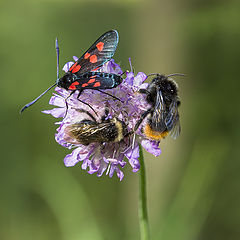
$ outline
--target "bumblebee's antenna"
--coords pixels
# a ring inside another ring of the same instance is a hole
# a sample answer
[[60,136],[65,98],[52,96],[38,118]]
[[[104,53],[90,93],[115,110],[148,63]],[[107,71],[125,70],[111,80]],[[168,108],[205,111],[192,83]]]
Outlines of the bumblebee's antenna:
[[147,74],[147,78],[150,76],[156,75],[159,76],[161,74],[157,73],[152,73],[148,75]]
[[55,86],[56,86],[59,78],[59,49],[58,40],[56,37],[55,49],[56,47],[57,61],[57,82],[55,83],[46,90],[35,99],[29,103],[24,106],[20,111],[21,114],[25,109],[29,107],[39,100],[42,96]]
[[187,76],[184,74],[178,73],[175,73],[167,75],[167,77],[176,76],[185,76],[183,77]]
[[[178,73],[175,73],[167,75],[167,77],[176,76],[187,76],[184,74]],[[147,77],[155,75],[159,76],[162,74],[156,73],[152,73],[148,75],[147,76]]]

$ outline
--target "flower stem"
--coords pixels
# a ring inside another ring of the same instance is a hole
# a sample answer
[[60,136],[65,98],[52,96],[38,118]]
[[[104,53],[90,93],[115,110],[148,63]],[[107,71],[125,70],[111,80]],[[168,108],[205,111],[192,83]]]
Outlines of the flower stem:
[[139,205],[138,212],[139,216],[140,232],[140,239],[143,240],[148,240],[150,239],[149,228],[148,218],[147,207],[147,202],[146,183],[146,176],[144,160],[142,149],[141,145],[139,145],[140,155],[139,159],[141,168],[140,166],[139,186]]

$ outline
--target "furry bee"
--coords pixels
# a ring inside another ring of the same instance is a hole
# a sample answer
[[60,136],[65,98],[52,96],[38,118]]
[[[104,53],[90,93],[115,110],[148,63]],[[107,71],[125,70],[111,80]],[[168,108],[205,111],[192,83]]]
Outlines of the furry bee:
[[83,112],[87,114],[91,119],[84,119],[78,123],[72,124],[66,127],[65,132],[66,133],[64,139],[68,142],[74,144],[78,143],[79,144],[88,145],[91,143],[100,143],[102,144],[108,142],[119,142],[123,140],[123,139],[131,134],[128,130],[126,124],[122,121],[115,117],[111,119],[107,119],[109,112],[107,108],[105,111],[105,116],[102,117],[101,122],[97,122],[97,120],[87,111],[82,109],[78,109],[79,112]]
[[136,124],[134,130],[135,131],[137,130],[144,119],[148,116],[147,124],[143,127],[143,132],[146,137],[152,140],[156,140],[158,141],[166,137],[169,133],[175,139],[179,136],[181,128],[180,125],[178,108],[180,105],[180,100],[178,94],[178,85],[172,80],[168,78],[175,75],[179,75],[183,76],[183,74],[172,74],[167,76],[159,74],[151,74],[148,76],[156,75],[146,89],[140,89],[139,92],[146,95],[146,99],[149,104],[151,104],[151,108],[150,108],[144,112],[139,120]]

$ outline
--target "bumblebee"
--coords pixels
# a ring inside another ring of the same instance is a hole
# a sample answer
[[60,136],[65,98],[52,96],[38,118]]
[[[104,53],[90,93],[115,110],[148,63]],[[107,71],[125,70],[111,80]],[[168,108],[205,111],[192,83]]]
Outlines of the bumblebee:
[[146,89],[140,89],[139,92],[146,95],[146,99],[149,104],[151,104],[151,108],[145,111],[134,127],[134,132],[138,129],[143,120],[148,116],[147,123],[143,128],[143,132],[146,137],[152,140],[156,140],[158,141],[166,137],[169,133],[175,139],[179,136],[181,129],[180,125],[178,108],[180,105],[180,100],[178,94],[178,87],[176,83],[168,77],[176,75],[184,75],[182,74],[172,74],[167,76],[160,74],[151,74],[148,76],[156,75]]
[[97,121],[87,110],[80,109],[79,112],[83,112],[87,114],[91,119],[84,119],[78,123],[72,124],[66,127],[65,131],[65,135],[64,139],[69,143],[76,144],[76,143],[85,145],[89,145],[91,143],[98,143],[102,144],[107,142],[119,142],[123,140],[123,139],[132,133],[128,132],[127,125],[122,121],[115,117],[111,119],[107,118],[109,114],[109,110],[105,108],[105,115],[102,117],[101,122],[97,122]]

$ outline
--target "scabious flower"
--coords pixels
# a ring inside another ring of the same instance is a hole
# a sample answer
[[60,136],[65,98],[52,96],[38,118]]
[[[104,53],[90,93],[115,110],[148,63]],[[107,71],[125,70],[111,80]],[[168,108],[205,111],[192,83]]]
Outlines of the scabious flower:
[[[56,118],[64,118],[58,124],[60,125],[55,136],[56,141],[61,145],[69,149],[74,148],[74,150],[64,158],[64,162],[67,167],[75,166],[80,161],[82,169],[87,170],[91,174],[96,173],[99,178],[105,171],[111,178],[115,171],[118,177],[121,181],[124,176],[122,169],[128,162],[131,166],[133,172],[137,172],[140,168],[139,159],[139,142],[149,152],[157,157],[161,152],[158,147],[159,142],[149,140],[145,138],[139,130],[134,134],[126,138],[120,142],[110,142],[102,144],[94,142],[86,146],[81,144],[75,139],[69,139],[67,127],[72,124],[77,123],[83,120],[89,119],[89,115],[84,112],[80,112],[79,108],[92,114],[98,122],[101,122],[101,117],[104,116],[106,107],[109,109],[109,118],[116,117],[126,124],[129,132],[133,130],[136,123],[140,118],[143,112],[147,110],[150,106],[146,101],[143,95],[138,93],[139,88],[145,88],[149,85],[143,82],[148,78],[143,72],[139,72],[135,77],[132,71],[126,73],[126,77],[120,85],[113,89],[104,91],[119,98],[121,101],[114,99],[110,96],[94,90],[85,89],[81,95],[80,99],[91,106],[96,111],[97,116],[89,106],[80,102],[77,98],[78,92],[76,92],[67,99],[68,107],[67,111],[65,100],[69,95],[67,90],[57,87],[54,94],[51,98],[49,104],[59,107],[43,111],[43,113],[50,114]],[[123,73],[119,65],[112,59],[101,67],[100,72],[114,73],[119,75]],[[73,63],[73,62],[67,62],[63,68],[66,73]],[[73,60],[77,61],[76,56]]]

